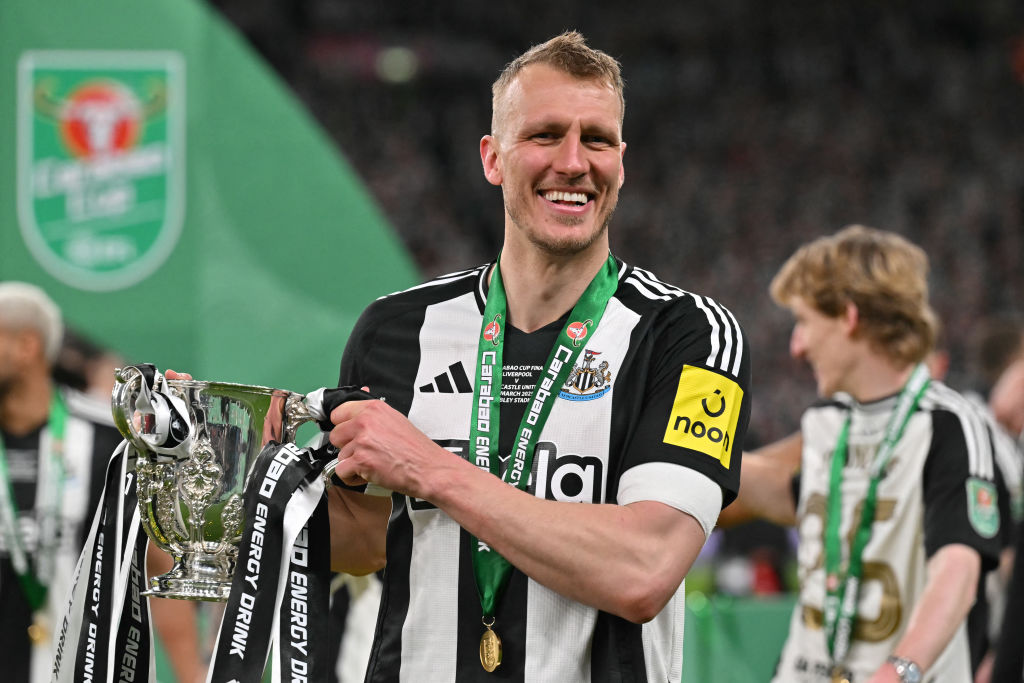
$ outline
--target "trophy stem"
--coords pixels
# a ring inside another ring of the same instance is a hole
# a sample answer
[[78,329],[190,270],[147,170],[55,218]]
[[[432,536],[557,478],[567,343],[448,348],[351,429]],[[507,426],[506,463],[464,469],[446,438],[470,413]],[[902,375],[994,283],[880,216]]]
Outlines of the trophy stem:
[[150,588],[142,595],[177,599],[211,601],[226,601],[229,597],[235,560],[223,553],[187,552],[174,557],[174,565],[170,571],[164,574],[150,579]]

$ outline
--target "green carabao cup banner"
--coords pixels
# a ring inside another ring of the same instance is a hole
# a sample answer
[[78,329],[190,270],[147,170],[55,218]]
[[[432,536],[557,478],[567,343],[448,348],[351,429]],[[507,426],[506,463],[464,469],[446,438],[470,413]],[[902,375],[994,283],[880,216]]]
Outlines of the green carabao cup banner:
[[44,287],[60,305],[70,326],[136,362],[189,371],[198,378],[266,385],[302,391],[335,383],[341,351],[358,314],[376,297],[413,285],[419,278],[408,254],[345,157],[281,81],[234,30],[205,4],[194,0],[97,0],[87,3],[40,3],[29,0],[0,2],[0,158],[7,160],[0,167],[0,279],[26,280]]
[[184,63],[178,52],[139,52],[41,50],[24,52],[19,59],[17,89],[18,117],[18,221],[25,243],[38,263],[54,278],[79,289],[106,291],[129,287],[144,279],[164,263],[175,247],[182,228],[185,202],[185,112]]

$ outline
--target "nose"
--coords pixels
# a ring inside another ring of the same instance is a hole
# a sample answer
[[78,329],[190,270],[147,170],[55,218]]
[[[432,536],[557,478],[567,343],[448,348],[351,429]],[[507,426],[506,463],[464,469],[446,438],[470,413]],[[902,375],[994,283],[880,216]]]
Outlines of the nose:
[[563,137],[558,146],[553,163],[553,169],[557,172],[571,177],[575,177],[584,174],[587,170],[586,150],[578,135],[568,134]]
[[806,352],[806,345],[799,327],[794,327],[790,337],[789,351],[791,356],[795,359],[802,359]]

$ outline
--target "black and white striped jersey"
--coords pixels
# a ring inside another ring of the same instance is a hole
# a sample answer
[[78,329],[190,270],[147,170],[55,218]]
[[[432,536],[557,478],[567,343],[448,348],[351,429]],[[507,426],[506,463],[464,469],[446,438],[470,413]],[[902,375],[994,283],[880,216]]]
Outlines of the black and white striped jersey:
[[[554,404],[536,448],[528,491],[548,499],[586,504],[656,500],[686,511],[711,490],[716,506],[736,498],[742,445],[749,417],[749,353],[741,329],[730,312],[715,301],[667,285],[648,272],[619,263],[619,284],[598,326],[584,341],[585,348]],[[396,495],[388,532],[387,561],[378,627],[368,672],[368,681],[640,681],[679,681],[682,671],[683,586],[657,618],[641,626],[562,597],[515,570],[496,612],[505,654],[501,666],[493,675],[482,671],[478,653],[482,625],[466,532],[432,504]],[[467,457],[477,350],[491,264],[444,277],[374,302],[361,317],[347,346],[341,368],[341,384],[363,386],[384,397],[433,440],[454,453]],[[555,338],[567,320],[563,319],[530,334],[511,329],[506,332],[501,410],[500,458],[512,452],[514,433]]]
[[[940,382],[932,381],[907,425],[878,489],[876,517],[863,556],[863,573],[852,643],[846,665],[855,680],[866,680],[881,665],[903,635],[927,581],[926,562],[942,546],[956,542],[978,549],[984,568],[993,567],[998,557],[1000,522],[994,481],[995,465],[990,430],[985,420],[961,395]],[[822,621],[825,594],[824,529],[832,455],[845,417],[850,414],[848,457],[841,484],[843,557],[847,556],[854,527],[867,491],[870,467],[896,401],[896,396],[863,405],[848,398],[818,404],[807,411],[802,419],[803,449],[798,507],[798,565],[801,592],[790,623],[790,632],[774,679],[780,683],[804,683],[829,681],[831,668]],[[927,680],[937,683],[971,681],[970,661],[965,623],[961,625],[952,641],[927,673]]]
[[[105,470],[109,458],[122,439],[114,425],[109,406],[72,390],[64,390],[63,394],[68,411],[63,446],[64,483],[60,491],[60,542],[54,560],[54,577],[49,587],[43,619],[47,619],[51,632],[64,609],[70,582],[102,490]],[[12,565],[8,548],[0,546],[0,639],[10,647],[11,656],[7,658],[4,680],[11,683],[49,681],[53,655],[49,641],[33,646],[26,629],[33,623],[33,614]],[[41,490],[44,482],[54,482],[53,476],[41,470],[50,464],[39,457],[40,449],[49,452],[51,439],[48,424],[25,435],[3,434],[12,491],[19,511],[18,524],[27,543],[30,556],[34,555],[38,540],[38,521],[33,513],[38,496],[52,496],[54,492]]]

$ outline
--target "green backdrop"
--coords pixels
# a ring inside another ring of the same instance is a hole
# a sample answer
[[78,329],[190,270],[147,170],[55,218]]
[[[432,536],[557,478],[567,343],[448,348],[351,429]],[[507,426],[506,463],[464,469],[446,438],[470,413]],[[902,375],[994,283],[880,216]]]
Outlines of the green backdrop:
[[[83,3],[41,3],[30,0],[4,0],[0,12],[0,279],[22,279],[42,285],[60,304],[70,325],[133,360],[189,371],[198,378],[269,385],[303,392],[336,382],[340,351],[360,311],[376,297],[411,285],[419,278],[413,265],[352,169],[289,91],[230,27],[204,4],[190,0],[93,0]],[[123,137],[121,166],[101,166],[95,157],[76,158],[71,151],[76,136],[102,148],[103,116],[120,126],[130,124],[124,91],[135,88],[135,143],[125,128],[108,128]],[[51,262],[63,253],[87,265],[69,275]],[[135,252],[138,269],[118,282],[116,263]],[[63,195],[50,187],[77,183],[87,179]],[[126,175],[111,182],[110,169]],[[109,98],[121,98],[119,111]]]

